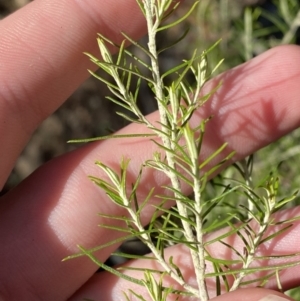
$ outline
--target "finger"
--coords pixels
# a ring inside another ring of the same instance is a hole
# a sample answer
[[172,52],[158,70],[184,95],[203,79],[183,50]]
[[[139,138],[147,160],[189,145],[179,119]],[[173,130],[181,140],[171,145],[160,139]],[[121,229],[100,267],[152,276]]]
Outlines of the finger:
[[83,1],[51,0],[36,0],[0,22],[0,56],[2,61],[0,71],[0,135],[2,143],[0,162],[1,169],[0,180],[0,190],[12,168],[16,159],[32,133],[40,122],[58,108],[77,87],[82,82],[88,77],[87,68],[92,68],[87,57],[83,55],[84,51],[98,54],[96,39],[98,31],[107,36],[115,42],[120,42],[122,38],[119,32],[123,31],[135,39],[144,34],[145,26],[141,13],[135,0],[119,0],[105,1],[89,0]]
[[[137,294],[141,295],[147,300],[151,300],[147,291],[143,286],[136,285],[126,279],[122,279],[108,272],[102,272],[96,274],[71,297],[69,301],[76,301],[85,298],[97,301],[100,297],[108,301],[120,300],[124,293],[128,294],[129,298],[133,297],[130,290]],[[290,262],[295,262],[300,260],[300,255],[288,258],[283,255],[296,254],[300,252],[300,247],[298,243],[300,236],[300,222],[298,221],[287,231],[282,234],[263,244],[256,250],[255,256],[260,256],[269,257],[269,259],[252,261],[251,267],[270,267],[276,265],[278,266]],[[197,282],[195,278],[194,266],[190,254],[189,249],[182,245],[175,245],[164,250],[164,255],[168,263],[171,256],[173,263],[179,267],[183,278],[190,286],[197,287]],[[223,229],[205,237],[206,249],[209,255],[214,258],[225,260],[240,260],[237,254],[223,244],[217,242],[209,243],[232,229]],[[146,259],[139,259],[127,262],[123,267],[130,268],[130,270],[122,269],[121,272],[138,280],[144,279],[144,270],[164,271],[162,267],[158,261]],[[299,264],[291,268],[280,271],[279,276],[280,283],[284,291],[298,286],[300,278],[300,267]],[[242,282],[252,281],[245,288],[245,285],[241,286],[243,289],[253,287],[249,292],[255,292],[254,288],[261,285],[262,279],[273,271],[267,270],[245,275]],[[221,240],[226,243],[242,254],[245,246],[239,235],[234,234]],[[274,217],[277,222],[292,218],[300,215],[300,207],[277,213]],[[210,298],[216,297],[217,285],[215,281],[216,277],[212,276],[206,279],[206,282]],[[182,286],[180,285],[168,275],[163,277],[163,285],[174,289],[183,290]],[[275,275],[269,278],[263,287],[274,290],[278,290],[278,280]],[[223,271],[233,271],[242,267],[239,265],[229,265],[227,261],[227,265],[223,267]],[[226,293],[224,284],[221,277],[219,278],[223,296],[220,300],[230,298]],[[282,226],[271,227],[265,237],[273,234],[282,229]],[[214,273],[215,271],[211,263],[207,260],[206,265],[206,273]],[[227,276],[229,288],[233,285],[234,277]],[[199,300],[199,296],[194,298],[189,297],[183,298],[179,300]],[[233,299],[242,296],[238,292],[237,295],[232,295]],[[176,295],[172,295],[169,300],[176,300]],[[261,290],[262,295],[266,295],[265,290]],[[158,281],[158,274],[154,274]],[[244,298],[236,300],[249,300]],[[235,278],[238,278],[238,274],[235,274]],[[255,293],[251,296],[255,298]],[[275,255],[279,258],[274,259]],[[256,278],[261,280],[254,281]],[[251,300],[256,300],[251,298],[247,296]]]
[[240,300],[247,301],[284,301],[293,300],[287,296],[283,294],[265,289],[257,288],[252,288],[250,289],[243,289],[232,292],[212,299],[212,301],[242,301]]
[[[72,290],[82,285],[94,272],[96,267],[87,260],[82,259],[70,261],[62,264],[60,260],[71,253],[76,252],[78,243],[87,248],[102,244],[116,237],[120,234],[97,227],[100,222],[114,223],[110,220],[101,220],[97,215],[97,211],[105,214],[124,215],[123,211],[110,202],[101,190],[96,187],[87,179],[87,175],[103,176],[93,162],[98,159],[117,169],[122,156],[131,159],[128,174],[128,183],[133,182],[139,171],[141,163],[150,158],[156,149],[155,145],[149,140],[132,138],[127,140],[108,140],[101,143],[91,144],[81,149],[57,159],[41,168],[24,182],[21,186],[6,195],[1,203],[2,218],[0,228],[3,246],[11,247],[11,237],[15,238],[14,247],[10,253],[0,253],[7,265],[2,268],[4,276],[1,282],[16,295],[14,288],[23,279],[17,271],[22,267],[26,280],[31,286],[31,291],[42,293],[48,292],[49,282],[60,291],[63,297],[70,296]],[[237,152],[234,159],[238,160],[299,126],[299,87],[300,67],[293,62],[300,60],[300,48],[287,46],[274,49],[251,61],[220,76],[216,81],[223,79],[223,87],[210,101],[204,109],[199,111],[199,116],[214,115],[213,119],[208,123],[207,134],[203,147],[203,153],[205,157],[224,143],[228,143],[228,153],[235,148]],[[144,171],[138,196],[141,201],[151,187],[158,187],[169,182],[160,173],[149,170]],[[39,261],[39,268],[47,271],[48,279],[42,279],[29,268],[35,265],[37,257]],[[145,129],[135,125],[131,125],[119,132],[125,134],[145,131]],[[147,223],[154,209],[150,206],[143,211],[144,222]],[[103,262],[115,247],[100,251],[99,258]],[[28,285],[24,285],[20,291],[24,296],[28,289]],[[68,287],[64,286],[62,279],[68,279]],[[157,121],[157,115],[153,114],[149,118]],[[48,300],[59,300],[56,295]],[[254,129],[255,135],[251,135],[251,129]],[[154,194],[163,192],[156,189]],[[23,249],[21,256],[17,251]],[[51,264],[51,270],[46,269]],[[6,276],[13,275],[12,279]],[[214,81],[210,85],[215,86]]]
[[[121,287],[119,281],[115,281],[106,287],[102,293],[100,290],[101,286],[97,285],[102,282],[97,280],[97,275],[95,275],[89,282],[67,301],[80,301],[84,299],[91,300],[96,300],[102,298],[108,301],[112,301],[123,300],[125,291],[128,295],[128,291],[125,290],[129,287]],[[224,294],[210,299],[212,301],[278,301],[287,301],[292,299],[285,295],[276,291],[271,290],[262,288],[246,288],[244,289],[239,289],[235,291]],[[191,297],[185,298],[184,297],[179,300],[184,301],[197,301],[200,299]],[[147,292],[143,291],[142,296],[147,300],[153,300],[149,298]],[[138,294],[140,293],[138,287],[133,287],[134,291]],[[169,296],[168,301],[173,301],[176,297]]]

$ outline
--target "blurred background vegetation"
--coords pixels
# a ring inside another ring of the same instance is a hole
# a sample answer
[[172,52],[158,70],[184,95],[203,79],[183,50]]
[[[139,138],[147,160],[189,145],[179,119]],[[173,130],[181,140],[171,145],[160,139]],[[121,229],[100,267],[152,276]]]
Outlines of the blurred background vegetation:
[[[171,44],[173,37],[177,37],[189,27],[190,31],[185,41],[161,55],[161,69],[166,70],[183,59],[188,58],[197,47],[200,51],[209,47],[218,40],[222,39],[218,48],[209,57],[209,62],[213,67],[219,60],[226,58],[218,71],[221,72],[244,62],[274,46],[287,43],[300,44],[300,0],[201,0],[196,12],[183,24],[160,36],[161,47]],[[2,194],[16,185],[40,165],[51,159],[77,147],[66,143],[67,139],[86,138],[104,135],[125,126],[127,122],[113,114],[116,110],[113,104],[105,99],[109,92],[105,85],[91,77],[78,88],[62,107],[42,123],[21,155],[8,181],[3,190]],[[254,159],[253,180],[255,185],[273,169],[278,166],[278,171],[280,178],[280,195],[292,194],[300,185],[300,175],[299,171],[300,161],[300,130],[297,130],[255,154]],[[30,2],[30,0],[0,0],[0,18],[3,18]],[[149,113],[157,108],[152,98],[149,88],[145,85],[141,89],[139,103],[144,113]],[[188,6],[192,0],[187,0],[179,8],[177,15]],[[300,295],[297,291],[293,297],[300,301]],[[236,171],[229,169],[225,173],[231,175]],[[137,55],[144,55],[134,49]],[[298,197],[295,204],[300,202]]]

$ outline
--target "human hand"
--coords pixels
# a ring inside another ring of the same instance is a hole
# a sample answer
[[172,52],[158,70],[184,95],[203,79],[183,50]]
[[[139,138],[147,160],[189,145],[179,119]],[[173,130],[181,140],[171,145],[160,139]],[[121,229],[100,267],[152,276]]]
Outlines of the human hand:
[[[122,155],[131,157],[131,174],[137,173],[141,162],[153,153],[155,146],[147,142],[132,138],[130,145],[122,140],[110,140],[85,146],[44,165],[17,187],[2,197],[0,211],[1,266],[0,273],[0,299],[7,301],[22,300],[81,300],[85,297],[96,300],[119,300],[129,284],[114,278],[106,273],[94,274],[97,267],[85,257],[61,263],[63,258],[77,251],[78,242],[88,248],[111,240],[116,234],[96,226],[102,221],[96,213],[121,214],[120,210],[108,201],[103,193],[88,180],[87,175],[100,175],[93,163],[98,157],[112,165],[118,164]],[[123,30],[136,39],[144,33],[145,23],[134,0],[113,0],[99,4],[99,1],[37,0],[0,22],[0,79],[0,112],[2,145],[0,185],[3,186],[18,156],[38,124],[55,110],[88,75],[86,69],[93,69],[82,51],[97,53],[96,33],[100,32],[117,41],[121,38],[119,32]],[[298,105],[300,68],[296,63],[300,57],[300,48],[293,46],[286,46],[271,50],[249,62],[223,74],[223,85],[206,107],[199,111],[199,116],[215,115],[208,125],[203,155],[210,153],[225,142],[236,151],[235,160],[241,159],[298,127],[300,123]],[[298,252],[299,226],[296,222],[294,228],[277,238],[276,252]],[[258,300],[271,292],[264,290],[248,289],[247,293],[239,291],[221,296],[217,300]],[[299,268],[294,268],[282,276],[281,280],[285,289],[294,285],[299,281]],[[164,180],[156,173],[148,173],[147,182],[160,186]],[[168,250],[177,261],[184,251],[178,246]],[[140,131],[138,125],[130,125],[119,132],[124,134]],[[100,253],[98,258],[104,262],[115,246]],[[285,217],[299,215],[299,208],[284,212]],[[145,224],[151,215],[149,210],[144,217]],[[276,288],[275,282],[270,282],[269,288]],[[142,263],[135,261],[129,264],[138,265]],[[191,273],[187,263],[186,274]],[[150,118],[156,119],[155,112]]]

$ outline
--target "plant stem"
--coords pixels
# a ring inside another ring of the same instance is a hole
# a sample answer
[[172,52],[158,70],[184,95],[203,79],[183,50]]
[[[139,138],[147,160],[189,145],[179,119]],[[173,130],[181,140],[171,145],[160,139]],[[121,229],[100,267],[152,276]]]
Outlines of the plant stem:
[[[162,104],[165,100],[164,89],[164,85],[160,74],[156,41],[156,34],[160,24],[160,17],[156,13],[155,5],[155,0],[143,0],[147,24],[149,38],[148,45],[149,51],[151,54],[151,64],[153,72],[154,86],[155,93],[157,100],[160,117],[160,121],[162,124],[162,130],[164,134],[159,135],[161,138],[165,147],[171,150],[175,150],[175,145],[171,142],[177,140],[171,135],[175,135],[175,131],[170,131],[166,125],[168,124],[168,120],[165,106]],[[200,232],[197,235],[197,241],[194,235],[191,225],[185,220],[189,218],[187,208],[180,201],[176,201],[179,214],[185,218],[182,221],[186,239],[194,245],[198,246],[198,252],[194,250],[190,249],[191,255],[195,269],[198,286],[199,291],[197,295],[201,301],[205,301],[209,300],[205,282],[205,267],[204,252],[202,240],[202,224],[197,214],[197,225]],[[181,184],[179,178],[174,173],[166,171],[166,173],[169,177],[173,188],[177,191],[181,191]],[[171,170],[176,170],[176,165],[174,155],[170,152],[166,152],[166,158]],[[180,199],[180,195],[175,193],[175,199]]]
[[282,40],[281,44],[287,44],[291,43],[292,40],[295,36],[295,34],[297,30],[300,26],[300,10],[299,10],[295,18],[291,24],[289,29],[285,34]]
[[[200,170],[198,166],[198,155],[195,147],[194,150],[193,167],[194,183],[193,187],[195,203],[196,221],[197,248],[197,257],[195,261],[194,259],[194,264],[197,264],[196,269],[196,275],[201,296],[201,300],[208,300],[209,298],[206,285],[205,278],[205,253],[203,237],[203,221],[201,215],[202,211],[201,198],[201,189]],[[195,143],[192,144],[195,146]]]
[[242,268],[243,272],[239,273],[239,274],[232,285],[230,289],[230,291],[234,291],[234,290],[238,289],[242,281],[246,274],[246,272],[252,262],[253,262],[256,250],[264,234],[268,228],[269,227],[271,215],[274,208],[276,204],[274,194],[268,192],[268,197],[265,201],[266,205],[266,211],[263,219],[261,223],[260,221],[260,226],[257,235],[255,235],[251,244],[251,248],[248,250],[248,254]]
[[175,280],[185,289],[192,294],[197,296],[198,295],[198,291],[194,288],[185,282],[176,271],[176,270],[170,267],[162,256],[160,252],[155,246],[152,242],[151,238],[149,234],[145,233],[145,230],[141,223],[139,218],[134,210],[130,208],[130,203],[126,195],[122,195],[123,200],[125,201],[124,203],[128,205],[127,209],[135,225],[140,232],[141,233],[141,237],[143,241],[149,248],[157,260],[167,273],[169,275]]
[[[248,187],[253,188],[253,183],[251,175],[251,170],[249,173],[248,162],[247,164],[247,159],[242,159],[240,162],[242,170],[242,175],[244,178],[245,182]],[[254,211],[254,205],[250,198],[248,196],[248,210],[249,208],[248,218],[251,219],[251,214],[249,213]],[[248,160],[252,160],[251,158]]]

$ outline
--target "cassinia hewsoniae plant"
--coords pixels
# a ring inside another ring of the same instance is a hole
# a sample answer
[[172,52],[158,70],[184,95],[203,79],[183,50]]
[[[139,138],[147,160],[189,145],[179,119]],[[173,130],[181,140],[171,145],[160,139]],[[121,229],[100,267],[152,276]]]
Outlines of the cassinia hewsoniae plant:
[[[100,213],[101,218],[116,222],[100,225],[112,231],[119,231],[121,237],[101,246],[88,250],[80,246],[80,252],[67,258],[87,256],[100,267],[120,277],[146,288],[149,296],[141,295],[134,291],[124,292],[124,300],[147,300],[160,301],[167,300],[169,294],[192,296],[204,301],[209,300],[208,283],[210,291],[214,282],[215,295],[251,284],[262,286],[272,277],[277,277],[280,286],[279,275],[282,270],[300,262],[291,260],[295,254],[283,254],[264,257],[258,253],[259,247],[291,227],[292,220],[278,221],[272,216],[287,203],[294,199],[297,193],[288,198],[278,199],[278,179],[275,172],[272,172],[261,187],[254,187],[251,177],[253,156],[235,165],[242,176],[238,179],[226,179],[214,188],[215,195],[208,197],[206,191],[210,177],[227,161],[232,158],[233,153],[222,157],[226,144],[199,162],[203,139],[207,123],[213,116],[191,123],[194,113],[207,102],[218,87],[208,93],[204,93],[202,89],[220,63],[214,68],[208,67],[207,59],[217,44],[202,53],[194,52],[191,58],[163,73],[160,67],[160,54],[168,48],[160,49],[157,43],[157,35],[177,25],[187,18],[196,8],[198,1],[193,1],[185,15],[174,21],[170,16],[179,8],[180,2],[172,0],[136,0],[146,20],[148,31],[148,44],[144,46],[131,39],[127,34],[123,32],[124,40],[119,46],[99,33],[98,42],[101,55],[101,60],[87,53],[91,61],[111,77],[113,82],[91,72],[97,78],[106,84],[113,95],[107,98],[121,107],[123,112],[116,112],[129,121],[145,127],[145,134],[113,135],[98,138],[75,141],[82,142],[112,138],[125,139],[138,138],[151,140],[157,147],[157,151],[146,161],[141,163],[140,170],[134,181],[129,181],[127,174],[130,158],[122,158],[119,170],[115,170],[101,161],[95,162],[106,176],[102,178],[90,176],[91,180],[103,190],[112,202],[126,210],[127,216],[110,216]],[[125,268],[112,268],[97,259],[96,252],[108,246],[117,245],[130,238],[138,238],[151,250],[151,256],[140,256],[115,252],[120,256],[127,258],[142,258],[146,260],[154,260],[161,267],[157,270],[135,268],[144,276],[138,279],[128,275]],[[165,248],[178,243],[183,244],[189,251],[193,265],[196,282],[191,285],[185,277],[184,272],[173,257],[167,257],[164,252]],[[151,121],[140,110],[137,102],[142,81],[146,82],[151,89],[158,106],[159,118],[156,122]],[[169,184],[160,188],[166,195],[157,195],[153,186],[141,200],[139,191],[145,169],[151,169],[162,174],[169,179]],[[143,209],[153,206],[153,215],[146,227],[143,223],[142,218]],[[124,46],[129,42],[139,49],[148,59],[139,58]],[[213,248],[223,249],[225,253],[232,253],[231,257],[214,256]],[[204,235],[219,229],[219,234],[210,239],[204,239]],[[111,56],[110,47],[118,47],[118,56]],[[166,277],[173,279],[174,286],[166,287]],[[171,44],[170,48],[186,37],[185,33]],[[239,247],[234,246],[230,241],[239,241]],[[229,203],[232,196],[239,203]],[[171,202],[176,205],[170,209],[167,205]],[[285,256],[285,262],[279,262]],[[186,191],[192,192],[186,196]]]

